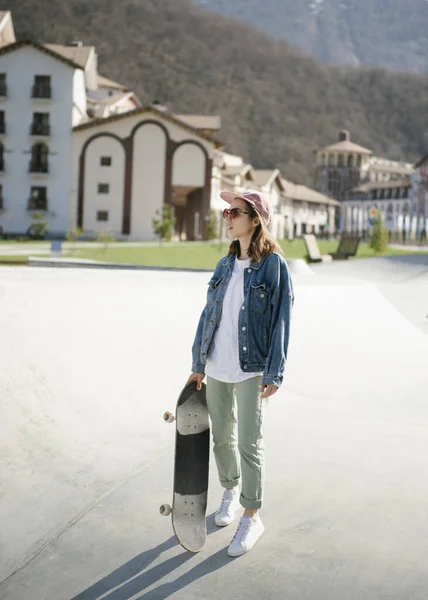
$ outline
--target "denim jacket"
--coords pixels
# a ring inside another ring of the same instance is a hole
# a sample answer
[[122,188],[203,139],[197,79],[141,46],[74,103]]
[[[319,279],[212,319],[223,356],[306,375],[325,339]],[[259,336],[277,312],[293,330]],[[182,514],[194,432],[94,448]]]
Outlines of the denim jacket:
[[[239,357],[241,369],[248,372],[263,372],[262,384],[273,384],[278,386],[282,384],[289,340],[291,312],[294,301],[294,296],[291,279],[286,261],[281,255],[274,253],[264,257],[259,263],[252,263],[244,272],[244,300],[239,317]],[[200,318],[192,348],[192,372],[205,373],[205,366],[215,334],[219,325],[225,291],[232,275],[236,254],[220,259],[208,284],[207,301]]]

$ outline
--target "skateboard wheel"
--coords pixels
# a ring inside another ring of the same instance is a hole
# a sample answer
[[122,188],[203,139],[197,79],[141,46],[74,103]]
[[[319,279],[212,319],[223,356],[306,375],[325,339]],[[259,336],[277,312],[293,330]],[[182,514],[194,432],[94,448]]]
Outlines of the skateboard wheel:
[[164,516],[169,516],[172,510],[171,506],[167,504],[162,504],[160,507],[160,513]]
[[164,421],[168,423],[171,423],[175,421],[175,417],[170,411],[164,413]]

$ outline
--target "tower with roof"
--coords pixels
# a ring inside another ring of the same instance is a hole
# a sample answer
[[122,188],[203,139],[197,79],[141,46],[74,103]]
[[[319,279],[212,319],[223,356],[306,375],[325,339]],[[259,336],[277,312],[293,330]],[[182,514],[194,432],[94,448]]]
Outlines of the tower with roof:
[[348,191],[357,186],[360,182],[366,178],[370,165],[373,153],[371,150],[352,142],[349,130],[341,130],[339,136],[339,141],[333,144],[316,150],[316,170],[315,174],[316,188],[320,192],[341,201],[343,201]]

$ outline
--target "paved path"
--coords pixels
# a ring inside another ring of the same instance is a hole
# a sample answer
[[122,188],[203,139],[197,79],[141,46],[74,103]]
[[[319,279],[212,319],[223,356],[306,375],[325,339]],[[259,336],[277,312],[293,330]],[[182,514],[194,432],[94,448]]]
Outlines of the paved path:
[[[267,533],[248,555],[232,561],[225,552],[235,528],[216,529],[212,519],[221,494],[212,462],[208,512],[208,542],[199,555],[187,554],[173,539],[170,519],[159,516],[158,506],[172,497],[173,429],[162,421],[163,411],[171,409],[189,371],[190,347],[207,282],[207,274],[2,267],[0,283],[0,459],[0,596],[2,600],[176,599],[225,598],[308,600],[426,600],[428,539],[427,532],[428,462],[428,335],[406,318],[406,305],[398,311],[374,282],[355,276],[349,262],[342,274],[318,270],[316,276],[295,275],[296,300],[291,347],[285,386],[271,401],[264,416],[267,457],[265,504],[261,513]],[[428,298],[428,283],[421,278],[418,290]],[[398,287],[411,285],[399,280]]]

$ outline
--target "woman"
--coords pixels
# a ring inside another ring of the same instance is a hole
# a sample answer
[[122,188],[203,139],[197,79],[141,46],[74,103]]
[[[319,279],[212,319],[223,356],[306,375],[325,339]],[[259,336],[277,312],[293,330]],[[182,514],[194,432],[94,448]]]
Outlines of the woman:
[[[266,228],[271,216],[271,207],[267,199],[257,191],[250,190],[240,194],[224,192],[219,195],[231,206],[223,212],[229,236],[234,238],[227,256],[219,261],[209,285],[206,305],[201,316],[192,349],[193,360],[192,371],[189,381],[196,381],[200,390],[203,379],[207,374],[207,402],[212,424],[214,451],[221,486],[225,488],[221,504],[214,519],[218,527],[231,524],[240,503],[245,510],[228,551],[229,556],[240,556],[251,549],[265,530],[257,511],[262,507],[264,471],[264,446],[262,430],[264,400],[275,394],[282,382],[288,347],[291,310],[294,298],[289,272],[281,250]],[[237,487],[242,480],[241,495]]]

